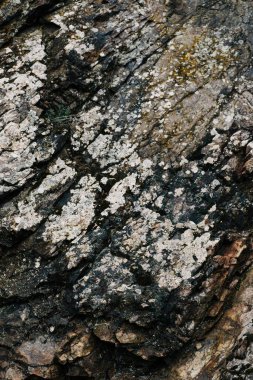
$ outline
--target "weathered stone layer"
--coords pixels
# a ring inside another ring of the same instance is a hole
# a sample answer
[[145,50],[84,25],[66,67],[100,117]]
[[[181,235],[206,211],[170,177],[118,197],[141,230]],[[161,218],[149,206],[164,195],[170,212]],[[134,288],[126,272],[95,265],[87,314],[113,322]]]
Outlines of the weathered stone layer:
[[252,309],[252,239],[253,105],[252,30],[253,14],[251,1],[238,0],[206,1],[158,0],[38,1],[5,0],[0,5],[0,201],[0,247],[1,251],[0,272],[0,378],[9,380],[42,379],[71,379],[81,375],[83,379],[188,379],[249,379],[253,376]]

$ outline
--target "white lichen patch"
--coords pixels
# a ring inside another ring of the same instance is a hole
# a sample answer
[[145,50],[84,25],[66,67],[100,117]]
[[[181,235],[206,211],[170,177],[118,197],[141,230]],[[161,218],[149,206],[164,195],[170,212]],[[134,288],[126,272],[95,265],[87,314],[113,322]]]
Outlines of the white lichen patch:
[[[84,305],[92,305],[93,310],[103,310],[106,306],[110,305],[112,299],[118,294],[123,294],[127,291],[132,291],[136,293],[141,293],[139,286],[133,284],[133,276],[127,267],[127,259],[113,256],[108,251],[101,259],[96,262],[92,271],[81,279],[74,288],[74,291],[78,294],[77,299],[77,303],[79,306]],[[102,285],[104,290],[104,292],[98,291]],[[94,284],[94,276],[97,278]],[[93,284],[91,288],[91,283]]]
[[132,191],[134,191],[136,187],[136,183],[137,175],[135,174],[131,174],[125,178],[114,185],[110,191],[110,192],[106,199],[110,204],[109,208],[104,211],[103,213],[107,214],[109,212],[113,214],[121,207],[125,204],[125,199],[124,195],[128,189]]
[[67,251],[66,255],[68,262],[68,269],[74,268],[82,259],[88,257],[91,252],[92,248],[91,244],[89,242],[89,238],[85,237],[81,239],[77,238],[72,242],[72,244],[71,248]]
[[72,145],[74,150],[77,150],[86,148],[96,135],[97,131],[98,130],[103,119],[103,115],[102,115],[100,107],[96,106],[88,111],[82,112],[78,115],[78,119],[74,121],[73,126],[73,132],[71,140]]
[[[126,231],[132,231],[125,235],[123,230],[121,239],[121,250],[126,254],[130,255],[138,261],[146,272],[152,274],[154,281],[160,287],[169,290],[177,288],[185,281],[190,279],[194,270],[203,264],[211,250],[218,242],[211,239],[210,233],[204,232],[197,228],[196,224],[189,222],[181,228],[189,227],[177,238],[173,238],[172,235],[175,230],[175,227],[168,218],[161,222],[160,215],[146,208],[139,208],[142,216],[139,220],[130,220],[126,226]],[[149,238],[153,239],[148,243]]]
[[[71,4],[64,7],[64,9],[60,9],[59,11],[54,12],[48,16],[48,19],[55,24],[59,26],[59,30],[57,34],[57,36],[65,35],[66,36],[69,32],[74,31],[75,31],[76,28],[71,24],[72,20],[76,25],[77,21],[75,15],[83,11],[83,8],[87,10],[89,6],[89,2],[84,0],[81,1],[75,2],[75,5]],[[69,34],[69,39],[71,39],[71,36],[75,36],[75,34]],[[78,32],[80,33],[79,29],[76,34],[78,37]]]
[[168,250],[171,253],[168,257],[170,261],[170,269],[160,269],[157,279],[159,286],[168,289],[173,289],[178,287],[182,282],[190,279],[194,270],[199,267],[205,262],[209,250],[213,248],[217,243],[217,241],[212,241],[211,238],[210,233],[205,233],[202,235],[194,237],[193,231],[189,229],[182,234],[180,239],[171,239],[163,242],[164,249]]
[[[31,34],[30,33],[29,39],[26,40],[22,49],[26,52],[23,56],[22,59],[23,62],[29,62],[29,63],[42,61],[45,57],[46,55],[44,45],[42,41],[42,33],[41,31],[37,31]],[[45,73],[45,67],[43,64],[43,70]]]
[[91,154],[92,158],[97,160],[102,168],[110,164],[120,163],[119,162],[133,154],[137,145],[133,144],[125,138],[120,141],[113,141],[113,134],[108,135],[100,134],[93,143],[88,146],[88,152]]
[[34,228],[40,223],[47,213],[47,207],[49,207],[49,201],[47,201],[47,205],[45,205],[45,197],[49,195],[52,201],[57,198],[58,193],[75,176],[75,170],[69,166],[62,160],[59,157],[54,164],[49,167],[49,173],[37,188],[31,191],[25,199],[17,202],[17,205],[14,209],[7,206],[5,211],[7,216],[2,219],[1,226],[13,231],[28,230]]
[[71,190],[71,198],[63,207],[60,215],[51,214],[45,225],[45,229],[43,236],[44,241],[51,244],[50,249],[51,253],[55,251],[57,244],[67,240],[69,241],[74,239],[84,231],[86,230],[94,216],[95,208],[95,200],[96,194],[100,187],[93,176],[88,175],[81,179],[75,189]]
[[179,188],[175,189],[175,197],[180,197],[184,192],[184,188]]
[[[0,177],[0,188],[1,192],[8,191],[8,188],[19,187],[23,185],[33,174],[32,165],[38,160],[34,151],[36,144],[35,140],[39,121],[40,110],[35,107],[40,98],[39,91],[43,86],[43,82],[46,78],[46,66],[43,62],[46,54],[42,40],[42,32],[39,30],[34,32],[28,33],[29,37],[24,43],[19,45],[19,56],[11,58],[11,68],[3,74],[0,80],[3,97],[1,101],[4,111],[1,123],[0,141],[0,160],[1,164]],[[17,45],[17,40],[13,42]]]
[[75,35],[74,35],[72,40],[65,46],[65,50],[68,54],[71,50],[75,50],[83,59],[83,56],[87,53],[92,51],[96,49],[95,48],[93,44],[87,43],[82,43],[84,36],[84,32],[76,33],[79,31],[75,31]]

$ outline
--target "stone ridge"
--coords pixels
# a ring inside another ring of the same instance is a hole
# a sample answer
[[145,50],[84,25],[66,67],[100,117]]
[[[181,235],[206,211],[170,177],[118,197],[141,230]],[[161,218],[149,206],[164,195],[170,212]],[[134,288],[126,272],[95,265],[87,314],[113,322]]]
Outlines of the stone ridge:
[[250,0],[98,0],[36,1],[5,0],[0,5],[0,248],[0,380],[53,379],[149,380],[222,380],[253,379],[252,301],[253,283],[252,260],[253,103],[252,32],[253,12]]

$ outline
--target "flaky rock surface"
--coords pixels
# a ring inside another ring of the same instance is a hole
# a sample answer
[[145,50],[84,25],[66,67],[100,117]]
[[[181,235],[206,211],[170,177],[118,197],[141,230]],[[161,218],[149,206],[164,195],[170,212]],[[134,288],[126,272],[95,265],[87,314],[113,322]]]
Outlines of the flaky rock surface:
[[252,219],[253,205],[253,70],[252,61],[253,39],[253,10],[251,0],[65,0],[6,0],[0,3],[0,217],[0,378],[8,380],[43,379],[208,380],[253,379],[253,316]]

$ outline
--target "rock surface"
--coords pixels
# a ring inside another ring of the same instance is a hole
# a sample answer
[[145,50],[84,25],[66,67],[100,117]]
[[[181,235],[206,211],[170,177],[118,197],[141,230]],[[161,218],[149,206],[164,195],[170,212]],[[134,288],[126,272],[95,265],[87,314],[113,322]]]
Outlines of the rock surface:
[[253,271],[252,267],[253,157],[253,70],[252,61],[253,39],[253,9],[250,0],[65,0],[6,0],[0,3],[0,217],[0,378],[8,380],[42,379],[161,380],[253,380]]

